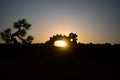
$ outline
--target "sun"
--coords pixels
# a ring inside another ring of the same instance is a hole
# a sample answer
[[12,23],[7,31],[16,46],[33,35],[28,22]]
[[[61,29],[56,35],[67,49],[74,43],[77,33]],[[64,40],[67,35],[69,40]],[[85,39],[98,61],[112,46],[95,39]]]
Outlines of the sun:
[[65,41],[61,40],[58,40],[54,42],[54,46],[59,47],[66,47],[67,43]]

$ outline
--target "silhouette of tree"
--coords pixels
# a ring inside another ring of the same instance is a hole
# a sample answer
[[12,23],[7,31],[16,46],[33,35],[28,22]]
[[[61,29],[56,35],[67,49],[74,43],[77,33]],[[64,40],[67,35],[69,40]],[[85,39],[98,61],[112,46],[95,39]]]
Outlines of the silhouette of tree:
[[15,38],[17,37],[19,39],[21,39],[19,40],[23,43],[21,44],[30,44],[34,39],[35,38],[29,35],[29,37],[28,35],[26,39],[23,38],[26,36],[27,32],[26,31],[30,29],[31,23],[30,25],[27,21],[26,23],[26,19],[21,19],[23,20],[19,20],[19,21],[14,23],[13,28],[17,29],[17,31],[13,33],[11,33],[11,29],[9,28],[0,33],[1,37],[1,39],[2,39],[7,43],[11,43],[18,44],[21,42],[17,42],[19,41]]
[[50,40],[46,42],[47,45],[54,46],[54,42],[58,40],[63,40],[67,42],[68,46],[76,46],[77,44],[77,34],[75,33],[70,33],[69,36],[63,35],[59,34],[61,35],[57,34],[52,36],[54,37],[50,37]]
[[12,41],[10,37],[11,37],[11,29],[9,28],[0,33],[1,37],[1,39],[5,41],[7,43],[11,43]]
[[78,37],[76,33],[72,33],[72,31],[69,35],[69,38],[73,45],[76,45],[77,43],[77,37]]

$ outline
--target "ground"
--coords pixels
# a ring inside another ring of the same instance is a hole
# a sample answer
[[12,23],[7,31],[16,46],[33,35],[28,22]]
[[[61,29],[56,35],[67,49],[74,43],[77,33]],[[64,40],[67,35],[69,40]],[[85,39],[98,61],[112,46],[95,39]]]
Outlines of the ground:
[[19,80],[28,79],[30,80],[31,79],[33,80],[43,78],[45,79],[48,78],[62,79],[66,77],[67,78],[78,78],[84,80],[92,79],[93,80],[108,80],[112,78],[114,79],[119,77],[119,74],[116,72],[119,72],[120,57],[119,52],[120,54],[120,46],[105,46],[85,45],[79,45],[75,47],[61,48],[47,46],[42,44],[20,45],[7,45],[1,44],[0,47],[0,70],[1,76],[0,78],[11,79]]

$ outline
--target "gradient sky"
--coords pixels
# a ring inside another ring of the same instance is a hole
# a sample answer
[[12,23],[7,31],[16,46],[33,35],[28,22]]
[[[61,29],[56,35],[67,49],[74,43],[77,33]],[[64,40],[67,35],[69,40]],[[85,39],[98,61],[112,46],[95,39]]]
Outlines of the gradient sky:
[[[7,28],[12,28],[14,22],[24,18],[27,19],[28,22],[32,24],[31,28],[28,32],[28,34],[30,34],[34,36],[34,43],[42,43],[46,42],[46,41],[50,39],[48,38],[56,34],[64,34],[68,36],[69,33],[72,32],[76,33],[78,36],[78,42],[85,43],[91,43],[89,42],[96,43],[120,43],[120,0],[0,0],[0,31],[2,31]],[[0,39],[0,43],[2,42]]]

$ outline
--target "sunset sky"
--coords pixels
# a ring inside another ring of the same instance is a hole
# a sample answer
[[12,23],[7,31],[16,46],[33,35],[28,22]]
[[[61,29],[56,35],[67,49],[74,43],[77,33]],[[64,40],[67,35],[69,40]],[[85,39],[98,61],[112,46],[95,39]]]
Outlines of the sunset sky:
[[[120,0],[0,0],[0,31],[4,31],[3,30],[8,28],[12,28],[14,22],[19,21],[17,20],[25,18],[27,21],[28,22],[32,24],[31,29],[27,33],[35,37],[33,43],[43,43],[50,39],[48,38],[56,34],[63,34],[67,36],[72,32],[76,33],[78,36],[78,42],[85,43],[91,43],[89,42],[96,43],[120,43]],[[0,44],[1,43],[4,41],[0,40]]]

